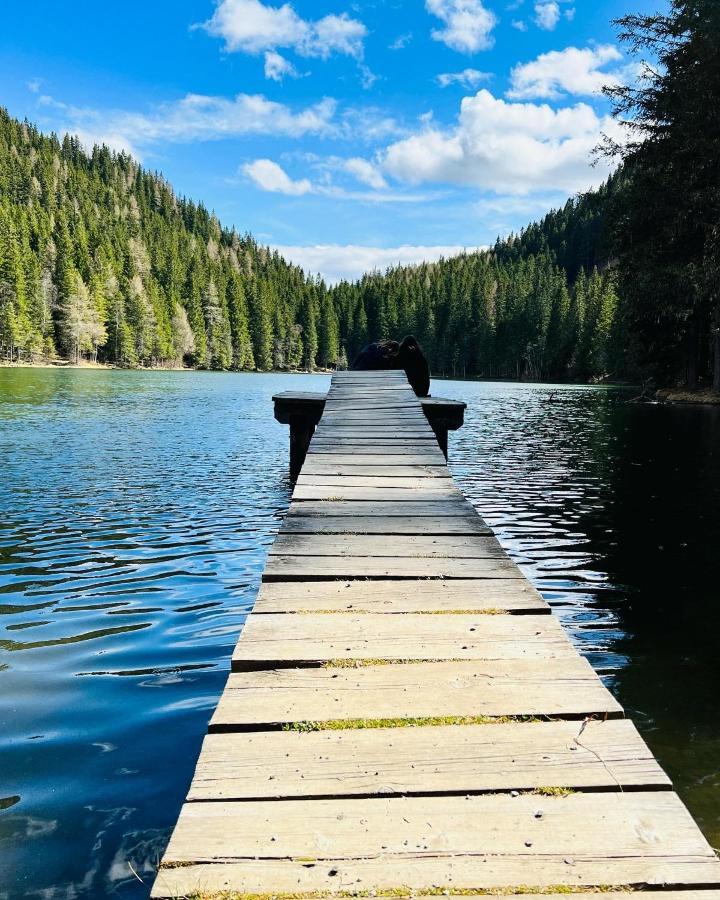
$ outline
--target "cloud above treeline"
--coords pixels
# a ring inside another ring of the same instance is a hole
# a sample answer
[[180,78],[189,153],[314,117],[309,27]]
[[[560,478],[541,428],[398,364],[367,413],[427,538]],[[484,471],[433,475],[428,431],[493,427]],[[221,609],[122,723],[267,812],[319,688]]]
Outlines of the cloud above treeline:
[[366,273],[374,271],[384,271],[389,267],[400,265],[415,265],[457,255],[465,251],[471,252],[480,248],[467,248],[459,245],[431,246],[404,245],[393,247],[381,247],[352,244],[323,244],[313,246],[273,245],[276,250],[288,261],[303,268],[307,273],[321,273],[329,284],[334,284],[342,280],[356,280]]

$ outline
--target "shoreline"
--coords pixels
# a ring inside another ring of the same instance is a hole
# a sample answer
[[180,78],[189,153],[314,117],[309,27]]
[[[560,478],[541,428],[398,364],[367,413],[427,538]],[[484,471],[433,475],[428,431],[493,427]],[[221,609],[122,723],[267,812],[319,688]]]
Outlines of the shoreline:
[[702,390],[692,391],[685,389],[670,389],[664,388],[656,391],[655,396],[659,402],[666,404],[681,405],[707,405],[716,406],[720,405],[720,394],[711,390]]
[[[10,363],[0,360],[0,369],[73,370],[138,372],[223,372],[227,374],[323,375],[331,374],[336,370],[319,368],[312,371],[304,370],[287,370],[273,369],[265,371],[249,370],[214,370],[176,366],[129,367],[86,361],[76,364],[63,361],[55,362],[48,361],[35,363]],[[708,389],[694,391],[678,388],[661,388],[650,394],[646,401],[654,402],[665,405],[706,406],[720,406],[720,394]],[[434,381],[454,381],[480,383],[502,383],[511,384],[546,385],[553,388],[574,387],[600,387],[620,389],[631,389],[638,386],[625,382],[601,382],[592,384],[585,382],[542,382],[489,378],[466,378],[443,375],[432,375]]]

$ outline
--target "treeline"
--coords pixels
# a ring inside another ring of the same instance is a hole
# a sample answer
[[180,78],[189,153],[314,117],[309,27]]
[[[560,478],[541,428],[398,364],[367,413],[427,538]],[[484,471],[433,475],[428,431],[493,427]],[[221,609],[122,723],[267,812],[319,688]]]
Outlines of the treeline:
[[720,386],[720,53],[720,4],[715,0],[671,0],[669,13],[620,19],[621,36],[635,53],[657,61],[635,86],[609,89],[618,117],[629,122],[633,140],[607,149],[623,163],[603,188],[579,197],[487,251],[416,266],[394,268],[329,288],[245,235],[226,229],[202,206],[178,198],[161,176],[146,172],[128,156],[97,147],[87,156],[76,139],[48,137],[0,112],[0,358],[19,360],[60,355],[75,362],[83,357],[126,366],[176,364],[216,369],[261,370],[344,366],[368,341],[414,333],[424,346],[434,372],[445,375],[570,380],[655,377],[659,383]]
[[630,141],[621,147],[608,142],[609,153],[624,158],[622,185],[607,206],[627,333],[629,355],[646,372],[653,374],[660,384],[686,383],[690,388],[709,386],[720,392],[720,7],[719,0],[671,0],[667,13],[627,16],[619,21],[620,37],[642,64],[642,77],[637,84],[605,91],[614,102],[616,117],[629,123]]
[[[357,284],[342,283],[332,291],[341,329],[351,359],[371,335],[383,337],[412,333],[420,339],[435,375],[592,381],[620,371],[624,366],[614,274],[579,268],[573,283],[558,262],[556,253],[547,246],[528,252],[522,251],[523,235],[498,244],[493,251],[461,255],[437,263],[393,269],[384,274],[367,275]],[[574,209],[582,200],[569,204]]]
[[128,156],[97,147],[88,155],[72,137],[46,136],[0,111],[0,355],[15,361],[61,356],[71,361],[88,359],[128,366],[182,364],[215,369],[262,370],[343,366],[370,340],[413,332],[420,338],[437,373],[510,377],[589,379],[615,371],[612,335],[617,303],[612,276],[598,274],[593,250],[600,205],[594,196],[577,199],[519,235],[498,243],[492,251],[367,276],[355,284],[342,283],[331,289],[246,236],[226,229],[203,207],[178,198],[160,176],[145,171]]
[[250,237],[224,228],[204,207],[178,198],[160,176],[144,171],[131,157],[98,146],[88,156],[75,138],[45,137],[27,123],[17,122],[0,109],[0,357],[12,361],[61,356],[76,362],[83,358],[130,366],[181,364],[218,369],[266,369],[327,365],[339,358],[338,324],[330,295],[321,281],[311,279]]

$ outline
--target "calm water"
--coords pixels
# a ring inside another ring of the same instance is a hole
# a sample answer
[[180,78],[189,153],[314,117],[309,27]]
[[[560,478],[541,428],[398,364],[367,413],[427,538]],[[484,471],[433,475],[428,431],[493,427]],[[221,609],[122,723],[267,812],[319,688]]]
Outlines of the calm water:
[[[326,377],[0,369],[0,898],[146,897],[156,863],[186,790],[209,716],[226,679],[229,656],[253,599],[267,549],[289,497],[286,429],[272,421],[271,394],[282,389],[324,390]],[[630,406],[622,393],[600,389],[446,382],[434,384],[435,393],[464,399],[469,405],[466,427],[451,438],[452,468],[468,495],[552,604],[573,638],[634,717],[714,845],[720,847],[720,594],[715,573],[720,542],[720,410]]]

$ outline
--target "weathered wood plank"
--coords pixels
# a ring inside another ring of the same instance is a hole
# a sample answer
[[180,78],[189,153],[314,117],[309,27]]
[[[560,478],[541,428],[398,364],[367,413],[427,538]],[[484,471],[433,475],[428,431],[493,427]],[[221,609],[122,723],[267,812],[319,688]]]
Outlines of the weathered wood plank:
[[403,536],[401,541],[392,540],[391,536],[353,535],[298,535],[279,533],[269,552],[270,556],[342,556],[397,557],[400,553],[403,558],[416,557],[428,559],[440,557],[446,558],[507,559],[505,552],[494,536]]
[[363,476],[393,478],[450,478],[450,472],[444,465],[417,465],[357,464],[353,465],[321,462],[314,459],[308,459],[304,464],[300,478],[323,476],[348,477],[359,477]]
[[354,433],[368,434],[372,437],[381,437],[383,433],[408,435],[434,433],[427,419],[414,418],[400,419],[393,418],[379,419],[359,418],[355,420],[343,416],[334,421],[330,421],[323,418],[314,433],[319,436],[332,437],[341,437],[345,434]]
[[335,611],[390,614],[500,610],[507,613],[550,614],[549,606],[525,579],[488,579],[480,582],[476,580],[408,580],[372,581],[270,582],[262,584],[253,608],[253,614]]
[[361,719],[413,719],[430,717],[523,716],[581,718],[591,715],[619,717],[623,709],[601,682],[585,659],[574,653],[558,657],[471,661],[435,662],[343,668],[281,668],[231,674],[210,725],[212,731],[261,730],[304,721],[322,722]]
[[390,473],[396,468],[429,469],[446,466],[444,457],[439,449],[429,448],[423,451],[418,450],[414,453],[408,454],[388,454],[376,455],[332,453],[326,454],[308,454],[302,471],[309,472],[323,467],[341,469],[352,475],[351,470],[357,467],[361,469],[365,467],[381,469]]
[[238,671],[286,665],[317,665],[334,660],[473,660],[542,659],[572,656],[576,654],[558,621],[552,616],[421,615],[409,614],[400,616],[339,614],[294,616],[268,614],[249,616],[233,654],[232,669]]
[[374,534],[390,536],[397,535],[429,535],[433,536],[454,535],[488,535],[492,533],[480,517],[474,515],[436,517],[426,516],[313,516],[294,515],[286,517],[281,526],[281,533],[294,534]]
[[[342,800],[186,803],[165,855],[165,864],[183,864],[165,874],[182,873],[182,886],[198,885],[197,878],[206,878],[204,890],[222,888],[251,893],[274,893],[279,891],[337,890],[350,885],[356,890],[399,888],[425,889],[438,884],[462,888],[492,888],[500,886],[605,885],[697,886],[715,883],[720,877],[720,862],[700,833],[679,798],[669,790],[649,793],[577,794],[563,798],[497,795],[458,797],[419,797]],[[201,865],[199,871],[185,866],[190,861]],[[251,859],[263,866],[249,866]]]
[[335,730],[308,733],[276,732],[212,734],[205,739],[188,797],[191,801],[399,795],[462,794],[534,789],[549,786],[579,790],[670,789],[671,783],[629,719],[589,723],[578,737],[581,722],[565,722]]
[[[413,476],[408,477],[376,475],[339,475],[310,473],[300,475],[296,481],[297,485],[321,487],[329,486],[350,487],[364,487],[387,488],[390,492],[399,488],[418,489],[457,488],[447,472],[443,477],[436,475],[430,478]],[[393,498],[391,493],[389,499]]]
[[446,459],[439,449],[436,441],[423,440],[422,444],[418,446],[405,444],[398,446],[396,442],[391,446],[384,445],[380,446],[375,442],[371,443],[365,440],[345,440],[346,446],[335,446],[335,442],[320,442],[313,444],[312,440],[308,452],[307,459],[314,455],[353,456],[366,458],[370,456],[376,458],[391,457],[395,459],[400,456],[407,457],[424,456],[431,455],[443,465]]
[[347,446],[366,448],[367,453],[371,447],[380,445],[391,448],[410,447],[416,452],[434,448],[437,444],[436,437],[431,430],[417,430],[411,433],[400,430],[396,432],[391,428],[384,432],[372,430],[364,426],[360,429],[336,434],[330,434],[326,432],[316,432],[311,441],[311,445],[330,447],[336,452],[351,452]]
[[443,484],[438,486],[410,488],[368,487],[345,485],[315,485],[297,484],[292,495],[293,500],[327,500],[388,501],[388,492],[392,490],[391,500],[410,502],[425,502],[435,500],[464,499],[462,494],[452,482],[448,485]]
[[417,400],[412,394],[400,395],[396,394],[386,395],[375,398],[347,397],[341,399],[334,395],[325,402],[324,410],[328,415],[337,414],[341,415],[347,412],[366,411],[378,412],[384,414],[393,415],[398,410],[411,412],[415,417],[418,412],[418,405]]
[[468,500],[457,498],[447,500],[438,500],[423,502],[406,502],[385,500],[373,502],[368,502],[353,500],[329,501],[292,501],[286,517],[299,516],[338,517],[336,516],[363,517],[401,518],[430,516],[434,518],[439,517],[464,517],[477,514]]
[[507,558],[481,559],[458,557],[371,557],[357,556],[353,557],[270,555],[263,576],[263,581],[328,579],[428,578],[433,579],[476,578],[503,578],[518,579],[523,577],[516,564]]

